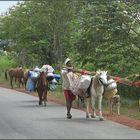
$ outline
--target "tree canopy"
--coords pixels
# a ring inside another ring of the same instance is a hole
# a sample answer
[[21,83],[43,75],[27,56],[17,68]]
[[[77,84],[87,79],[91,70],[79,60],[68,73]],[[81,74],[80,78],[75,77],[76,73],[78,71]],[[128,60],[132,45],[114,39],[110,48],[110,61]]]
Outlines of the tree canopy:
[[134,72],[140,72],[140,6],[140,2],[135,0],[117,0],[111,1],[101,0],[103,1],[95,0],[49,0],[41,1],[37,0],[35,1],[26,1],[19,3],[8,11],[8,12],[0,16],[0,31],[1,29],[0,38],[1,42],[0,47],[5,49],[8,51],[15,51],[17,55],[17,63],[26,66],[49,64],[63,63],[66,57],[71,57],[75,63],[76,67],[91,69],[105,69],[109,71],[114,74],[118,74],[124,76]]

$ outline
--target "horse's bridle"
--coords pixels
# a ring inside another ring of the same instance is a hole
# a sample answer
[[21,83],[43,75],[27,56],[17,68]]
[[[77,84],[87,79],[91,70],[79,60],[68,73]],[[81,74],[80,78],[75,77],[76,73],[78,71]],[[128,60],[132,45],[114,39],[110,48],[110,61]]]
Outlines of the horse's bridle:
[[100,78],[98,79],[101,84],[105,87],[109,86],[108,85],[108,84],[103,82],[102,79],[103,78]]

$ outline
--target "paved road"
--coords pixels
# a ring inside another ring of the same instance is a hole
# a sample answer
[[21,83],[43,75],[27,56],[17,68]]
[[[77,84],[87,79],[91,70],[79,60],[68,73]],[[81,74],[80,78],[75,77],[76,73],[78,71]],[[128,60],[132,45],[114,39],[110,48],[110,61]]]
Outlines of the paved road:
[[9,89],[0,88],[0,139],[56,139],[68,139],[66,138],[73,139],[110,139],[140,139],[140,131],[125,126],[108,120],[104,121],[99,121],[95,119],[85,119],[85,112],[74,109],[72,109],[73,118],[70,120],[66,119],[65,116],[66,110],[64,106],[52,102],[48,102],[48,107],[38,107],[38,98],[36,97]]

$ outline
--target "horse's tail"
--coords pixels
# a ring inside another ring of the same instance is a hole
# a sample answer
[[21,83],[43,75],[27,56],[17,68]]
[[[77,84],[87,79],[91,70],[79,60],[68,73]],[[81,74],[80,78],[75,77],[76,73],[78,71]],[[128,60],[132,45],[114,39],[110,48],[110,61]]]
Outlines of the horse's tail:
[[7,68],[5,71],[5,79],[8,80],[7,72],[8,70]]

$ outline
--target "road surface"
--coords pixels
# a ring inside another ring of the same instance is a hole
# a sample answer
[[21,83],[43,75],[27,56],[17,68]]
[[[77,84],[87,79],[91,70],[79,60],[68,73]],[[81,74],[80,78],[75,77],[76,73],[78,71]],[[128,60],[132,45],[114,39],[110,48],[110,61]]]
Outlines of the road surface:
[[65,106],[64,106],[48,101],[47,106],[48,107],[38,106],[38,97],[36,97],[13,90],[10,89],[0,88],[0,139],[140,139],[140,131],[120,124],[108,120],[104,121],[99,121],[96,119],[85,119],[85,112],[76,109],[72,109],[72,113],[73,117],[71,120],[66,119],[66,110]]

